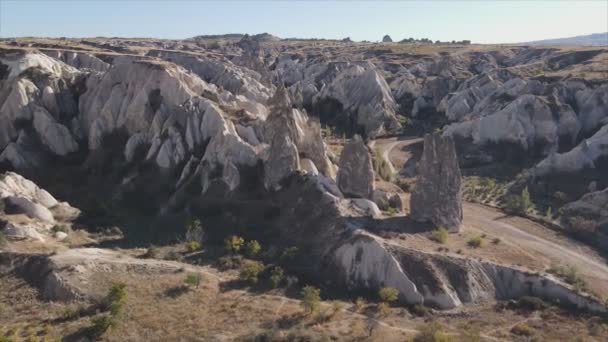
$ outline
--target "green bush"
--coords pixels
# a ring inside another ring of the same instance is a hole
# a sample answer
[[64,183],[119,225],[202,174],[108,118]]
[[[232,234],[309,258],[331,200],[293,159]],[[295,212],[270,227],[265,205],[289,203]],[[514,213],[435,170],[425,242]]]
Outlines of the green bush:
[[532,207],[533,206],[528,189],[527,187],[522,190],[521,195],[510,195],[507,199],[506,206],[505,208],[508,212],[516,214],[523,215],[527,214]]
[[126,299],[127,294],[126,289],[126,285],[123,283],[114,283],[111,287],[106,298],[110,313],[112,317],[118,316],[122,310],[122,308]]
[[227,252],[236,253],[240,251],[244,243],[244,239],[238,236],[234,235],[233,235],[226,238],[225,237],[224,243],[224,247]]
[[397,289],[390,287],[384,287],[380,289],[378,293],[379,297],[382,302],[391,303],[397,300],[399,295],[399,291]]
[[101,336],[110,328],[116,324],[114,318],[109,315],[102,315],[92,319],[92,324],[89,328],[89,335],[94,338],[97,338]]
[[284,277],[284,272],[282,268],[278,266],[275,266],[271,271],[270,277],[269,278],[270,286],[273,288],[277,288],[281,283]]
[[437,228],[431,232],[430,239],[439,243],[444,244],[446,243],[448,239],[449,233],[447,229],[443,227],[439,227]]
[[0,247],[2,247],[6,245],[7,244],[7,240],[5,235],[3,231],[0,231]]
[[184,282],[187,286],[197,288],[199,287],[202,277],[200,273],[190,273],[188,274],[187,274],[184,280]]
[[187,241],[186,247],[187,251],[191,253],[196,251],[200,249],[200,243],[196,241],[189,241],[188,243]]
[[411,312],[415,315],[420,317],[424,317],[429,315],[431,313],[429,308],[422,304],[416,304],[411,308]]
[[470,247],[475,248],[479,248],[483,246],[483,238],[482,240],[481,236],[475,236],[467,241],[467,245]]
[[257,255],[260,251],[261,247],[258,241],[256,240],[252,240],[248,242],[247,242],[245,246],[245,254],[249,257],[253,257]]
[[240,271],[239,278],[243,281],[248,282],[255,285],[258,281],[258,276],[260,272],[264,269],[264,265],[261,262],[249,260],[246,260],[243,264]]
[[301,303],[302,308],[309,314],[311,314],[317,310],[320,302],[320,289],[309,285],[307,285],[302,289],[301,294],[302,298]]
[[299,251],[298,247],[294,246],[293,246],[286,248],[283,252],[280,257],[281,260],[284,261],[290,260],[296,257],[299,252]]

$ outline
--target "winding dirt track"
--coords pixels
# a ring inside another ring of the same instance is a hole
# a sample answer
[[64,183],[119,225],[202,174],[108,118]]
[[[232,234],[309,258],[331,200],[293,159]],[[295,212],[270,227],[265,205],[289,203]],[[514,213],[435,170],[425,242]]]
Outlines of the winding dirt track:
[[[464,215],[463,226],[467,229],[476,230],[499,238],[528,256],[534,258],[548,267],[552,264],[569,265],[575,267],[586,280],[593,291],[602,296],[608,296],[608,265],[604,259],[587,246],[579,242],[559,234],[554,231],[528,219],[505,215],[502,211],[476,203],[464,202],[463,207]],[[408,138],[401,140],[394,138],[377,140],[375,144],[389,160],[393,163],[396,170],[400,170],[403,165],[410,157],[409,153],[401,150],[405,146],[421,140],[417,138]]]

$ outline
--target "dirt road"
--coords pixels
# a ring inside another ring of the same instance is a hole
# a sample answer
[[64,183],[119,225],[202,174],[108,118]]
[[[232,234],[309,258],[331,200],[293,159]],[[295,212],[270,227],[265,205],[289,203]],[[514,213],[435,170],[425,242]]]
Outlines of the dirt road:
[[[558,264],[572,266],[584,277],[592,291],[604,297],[608,296],[608,265],[605,260],[589,247],[568,237],[561,235],[550,229],[525,218],[508,216],[503,212],[494,208],[475,203],[463,202],[464,217],[463,224],[465,230],[476,231],[499,238],[516,249],[530,261],[530,257],[548,267],[553,264]],[[412,156],[401,149],[405,146],[421,140],[417,138],[399,140],[395,138],[377,140],[376,145],[389,159],[393,163],[396,170],[400,170],[404,163]]]

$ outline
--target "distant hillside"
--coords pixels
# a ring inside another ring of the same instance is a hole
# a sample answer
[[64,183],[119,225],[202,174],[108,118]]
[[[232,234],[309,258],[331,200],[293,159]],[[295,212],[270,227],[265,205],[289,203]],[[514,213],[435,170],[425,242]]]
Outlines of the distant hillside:
[[603,33],[599,33],[563,38],[550,39],[527,42],[520,44],[533,45],[564,45],[599,46],[608,46],[608,32]]

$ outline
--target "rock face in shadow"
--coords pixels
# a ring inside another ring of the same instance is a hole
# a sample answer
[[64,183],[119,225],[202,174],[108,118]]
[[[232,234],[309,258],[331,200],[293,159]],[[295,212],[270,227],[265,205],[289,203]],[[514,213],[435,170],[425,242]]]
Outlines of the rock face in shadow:
[[410,200],[411,215],[413,219],[420,221],[431,222],[437,226],[443,226],[451,232],[459,232],[463,216],[461,192],[461,175],[454,143],[451,137],[443,137],[437,133],[424,136],[424,149],[422,158],[418,165],[419,178]]
[[370,153],[364,142],[359,137],[355,137],[353,140],[346,144],[340,156],[339,165],[339,170],[337,176],[337,183],[339,188],[347,197],[364,198],[372,198],[374,186],[374,172]]

